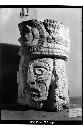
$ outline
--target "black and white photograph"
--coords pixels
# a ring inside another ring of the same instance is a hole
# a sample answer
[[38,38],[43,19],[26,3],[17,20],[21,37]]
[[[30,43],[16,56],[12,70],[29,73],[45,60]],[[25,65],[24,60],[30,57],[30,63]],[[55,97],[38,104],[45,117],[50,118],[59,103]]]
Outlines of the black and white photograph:
[[1,94],[1,120],[26,120],[33,124],[37,121],[43,121],[43,123],[47,121],[82,121],[82,7],[71,7],[45,6],[33,6],[32,8],[28,6],[23,6],[14,8],[10,6],[10,8],[0,8],[0,72]]

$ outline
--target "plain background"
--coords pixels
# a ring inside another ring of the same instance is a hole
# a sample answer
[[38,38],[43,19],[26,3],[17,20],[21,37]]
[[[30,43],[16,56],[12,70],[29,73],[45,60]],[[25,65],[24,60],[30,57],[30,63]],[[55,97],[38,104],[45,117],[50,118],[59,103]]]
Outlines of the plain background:
[[[39,19],[37,20],[42,20],[48,18],[56,20],[63,23],[64,25],[69,27],[70,33],[71,44],[70,55],[70,60],[66,63],[67,73],[69,85],[69,91],[70,96],[81,96],[82,90],[82,56],[82,22],[82,12],[81,8],[33,8],[35,9],[30,9],[30,15],[29,19],[31,19],[33,17]],[[21,9],[11,8],[1,8],[0,11],[0,42],[3,43],[7,43],[16,45],[20,45],[18,41],[18,39],[20,36],[18,28],[18,24],[20,21],[19,14],[19,10]]]

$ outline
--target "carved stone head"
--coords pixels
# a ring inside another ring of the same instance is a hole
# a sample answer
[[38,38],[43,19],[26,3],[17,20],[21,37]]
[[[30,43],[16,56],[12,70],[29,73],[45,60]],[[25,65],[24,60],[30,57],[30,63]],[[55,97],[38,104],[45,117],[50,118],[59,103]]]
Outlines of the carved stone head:
[[[21,44],[20,51],[19,53],[21,57],[19,68],[18,77],[18,84],[19,82],[18,90],[18,102],[21,104],[27,104],[27,105],[32,107],[39,108],[43,107],[43,101],[47,100],[49,93],[49,89],[51,85],[53,80],[55,81],[54,87],[52,84],[52,93],[50,97],[55,98],[55,103],[56,107],[63,104],[65,102],[62,100],[64,100],[62,96],[67,95],[68,94],[63,94],[63,87],[67,80],[64,80],[65,72],[64,74],[65,71],[63,67],[66,64],[64,63],[69,57],[70,41],[69,32],[68,28],[65,28],[63,24],[56,22],[58,21],[48,20],[44,20],[44,22],[39,21],[35,20],[30,20],[22,22],[17,26],[19,26],[20,34],[21,36],[19,40]],[[53,68],[57,74],[58,75],[53,74]],[[68,87],[65,87],[64,91],[64,92],[68,90],[65,90]],[[56,64],[54,68],[54,66],[54,59]],[[58,86],[55,91],[56,84]],[[58,58],[59,60],[59,61],[57,60]],[[58,104],[60,103],[62,103],[62,104]],[[62,75],[62,79],[61,77]]]
[[30,86],[30,90],[31,98],[35,100],[35,101],[39,101],[46,100],[48,95],[49,85],[50,87],[51,82],[53,67],[53,59],[49,58],[44,58],[42,59],[37,59],[30,62],[29,61],[29,65],[27,75],[27,84]]

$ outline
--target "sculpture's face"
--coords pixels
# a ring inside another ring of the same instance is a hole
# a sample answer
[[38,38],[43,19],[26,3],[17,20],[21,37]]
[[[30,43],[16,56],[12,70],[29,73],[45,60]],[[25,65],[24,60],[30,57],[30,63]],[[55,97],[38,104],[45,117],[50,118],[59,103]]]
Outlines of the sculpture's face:
[[29,64],[28,72],[27,77],[27,83],[30,87],[30,94],[32,99],[36,101],[39,101],[46,100],[48,95],[48,92],[51,81],[53,66],[53,59],[49,58],[42,58],[44,59],[39,59],[31,61]]

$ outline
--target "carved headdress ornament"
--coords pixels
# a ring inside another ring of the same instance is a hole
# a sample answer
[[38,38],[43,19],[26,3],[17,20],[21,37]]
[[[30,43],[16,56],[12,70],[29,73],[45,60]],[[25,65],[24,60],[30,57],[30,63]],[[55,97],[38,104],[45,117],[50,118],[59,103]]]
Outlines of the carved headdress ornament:
[[64,26],[63,24],[56,21],[50,19],[46,19],[43,21],[39,21],[35,19],[30,19],[32,20],[21,21],[23,22],[19,23],[18,28],[19,26],[20,34],[21,36],[19,40],[22,46],[22,49],[27,51],[24,52],[34,55],[41,55],[57,57],[62,58],[66,60],[68,60],[69,56],[70,46],[70,44],[69,29]]

